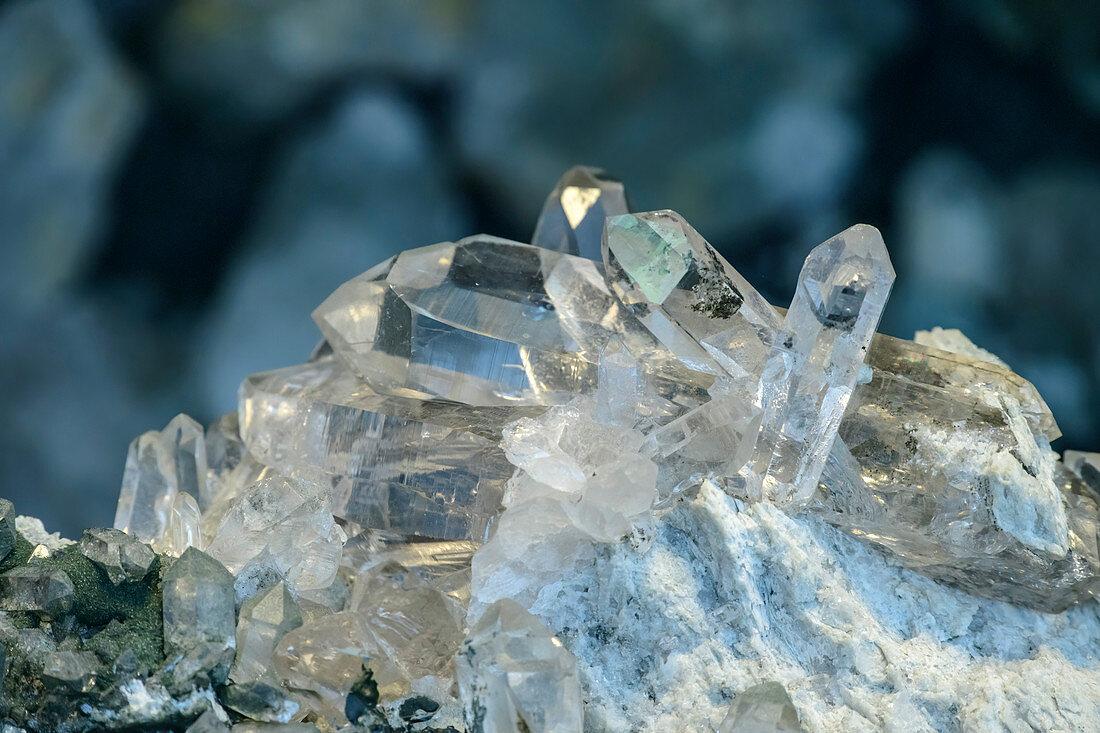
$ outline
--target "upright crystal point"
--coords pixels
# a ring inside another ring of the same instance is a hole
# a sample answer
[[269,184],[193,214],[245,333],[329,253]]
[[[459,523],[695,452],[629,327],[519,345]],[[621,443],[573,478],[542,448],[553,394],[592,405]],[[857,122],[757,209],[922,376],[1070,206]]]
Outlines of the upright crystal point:
[[719,728],[717,733],[802,733],[802,728],[797,711],[783,685],[776,682],[765,682],[746,689],[736,696]]
[[202,513],[195,498],[187,492],[178,492],[173,501],[162,537],[154,543],[159,552],[178,557],[189,547],[203,547],[201,532]]
[[505,599],[491,605],[473,626],[457,658],[459,683],[469,730],[483,730],[487,733],[507,733],[524,730],[560,733],[579,733],[583,728],[583,707],[576,660],[538,619],[514,601]]
[[531,242],[537,246],[594,260],[601,260],[600,243],[606,217],[629,213],[629,209],[623,184],[601,169],[577,165],[563,175],[545,202]]
[[133,441],[129,450],[114,524],[115,528],[130,532],[147,542],[158,540],[163,536],[177,492],[186,492],[197,498],[208,497],[206,452],[203,428],[188,415],[177,415],[161,432],[149,431]]
[[775,310],[711,245],[676,212],[666,210],[613,217],[608,220],[602,248],[608,285],[662,343],[692,367],[704,371],[713,370],[715,361],[735,379],[756,380],[766,357],[765,346],[781,323]]
[[211,643],[228,650],[235,646],[235,599],[232,576],[220,562],[191,546],[164,573],[162,598],[165,652],[171,655],[184,653],[202,644]]
[[815,248],[806,259],[791,303],[764,369],[761,386],[764,414],[754,454],[747,469],[750,482],[762,481],[758,489],[750,483],[750,494],[757,492],[778,503],[802,506],[813,496],[861,369],[894,280],[894,270],[877,228],[857,224]]
[[475,406],[557,405],[597,389],[600,352],[616,337],[642,362],[646,380],[663,399],[699,404],[687,395],[697,382],[710,383],[712,375],[692,374],[610,293],[598,263],[521,243],[482,235],[403,252],[391,265],[370,271],[343,286],[319,307],[313,316],[333,347],[336,357],[375,391],[397,397],[452,400]]

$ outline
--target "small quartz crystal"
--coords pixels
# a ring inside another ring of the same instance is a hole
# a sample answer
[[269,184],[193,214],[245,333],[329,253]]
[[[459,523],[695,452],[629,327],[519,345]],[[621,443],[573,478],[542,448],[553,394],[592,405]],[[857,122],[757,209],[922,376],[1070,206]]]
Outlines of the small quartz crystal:
[[623,184],[601,169],[576,165],[563,175],[545,202],[531,242],[540,247],[579,256],[597,261],[601,259],[600,244],[604,223],[607,217],[628,213],[629,209]]
[[10,611],[26,611],[39,612],[48,617],[57,618],[68,612],[72,608],[74,592],[73,583],[64,571],[39,564],[32,564],[14,568],[0,575],[0,609]]
[[137,581],[143,579],[148,573],[155,559],[155,554],[149,546],[128,533],[113,528],[94,528],[85,531],[80,541],[80,550],[82,554],[106,572],[111,582],[117,585],[124,581]]
[[202,427],[190,417],[181,414],[176,417],[160,432],[150,431],[135,439],[129,450],[114,524],[115,528],[130,532],[143,541],[150,542],[160,539],[166,529],[177,493],[186,492],[195,497],[208,497],[205,439]]
[[582,694],[574,657],[538,619],[513,601],[501,600],[489,607],[472,627],[457,658],[459,683],[466,706],[466,722],[469,730],[483,730],[487,733],[509,733],[528,730],[561,733],[579,733],[583,728]]
[[276,476],[259,481],[231,500],[207,550],[212,556],[220,561],[232,572],[240,572],[250,560],[265,552],[291,585],[298,590],[309,590],[327,587],[335,577],[345,536],[332,517],[330,492],[323,486],[304,480]]
[[190,546],[165,572],[163,580],[163,614],[165,651],[169,654],[182,653],[206,641],[231,650],[235,645],[235,611],[233,577],[223,565],[202,551]]
[[245,601],[240,610],[236,631],[236,658],[230,673],[230,679],[237,684],[259,680],[271,667],[271,657],[277,643],[290,631],[302,625],[303,619],[297,603],[291,595],[285,584],[280,582],[270,586]]
[[718,733],[802,733],[802,727],[796,710],[785,688],[777,682],[764,682],[744,690],[735,697],[726,716],[719,727]]

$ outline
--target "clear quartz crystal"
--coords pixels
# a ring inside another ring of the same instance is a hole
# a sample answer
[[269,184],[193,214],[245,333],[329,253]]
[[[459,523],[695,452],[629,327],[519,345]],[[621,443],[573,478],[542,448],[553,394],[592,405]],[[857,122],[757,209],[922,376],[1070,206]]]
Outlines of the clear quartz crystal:
[[391,678],[386,685],[380,682],[379,689],[384,701],[394,700],[409,693],[415,680],[425,677],[450,678],[454,673],[454,656],[462,640],[462,633],[454,617],[451,601],[415,573],[395,562],[390,561],[367,569],[356,576],[351,605],[362,621],[366,648],[371,658],[370,666],[378,672],[380,679]]
[[512,600],[504,599],[490,606],[473,625],[457,657],[459,684],[466,710],[467,729],[494,733],[510,733],[523,730],[562,733],[580,732],[583,728],[583,706],[576,659],[538,619]]
[[[337,724],[345,722],[344,711],[347,694],[371,661],[363,621],[357,613],[348,611],[315,617],[288,633],[277,643],[272,657],[274,670],[281,681],[289,688],[313,693],[318,699],[313,703],[318,715]],[[372,664],[371,669],[375,671],[375,681],[381,686],[392,683],[397,677],[390,669],[384,677]]]
[[117,584],[127,581],[141,581],[149,572],[156,557],[152,549],[132,535],[115,529],[101,528],[94,528],[85,531],[79,543],[81,553],[95,564],[106,572],[111,582]]
[[157,550],[164,554],[179,556],[189,547],[197,547],[201,549],[204,545],[201,532],[202,514],[195,497],[186,492],[178,492],[173,501],[162,537],[154,543]]
[[796,710],[785,688],[779,682],[763,682],[738,693],[731,704],[728,712],[718,729],[718,733],[801,733],[803,729]]
[[455,403],[378,395],[331,357],[316,362],[248,377],[241,389],[241,433],[255,459],[287,476],[322,483],[332,488],[333,512],[341,518],[378,529],[444,539],[483,539],[499,508],[503,487],[513,470],[498,445],[500,426],[530,411],[499,407],[472,407]]
[[232,575],[220,562],[191,546],[164,573],[162,602],[165,651],[170,655],[186,652],[204,643],[211,643],[225,649],[232,649],[235,645],[235,605]]
[[765,365],[761,383],[764,414],[754,454],[747,469],[750,496],[758,491],[773,501],[798,507],[810,501],[828,458],[839,424],[861,371],[870,344],[894,280],[894,271],[878,230],[866,225],[855,225],[817,247],[807,256],[792,300]]
[[600,244],[605,218],[628,213],[629,209],[623,184],[598,168],[575,166],[563,175],[545,202],[531,241],[537,246],[594,260],[601,260]]
[[676,212],[665,210],[609,218],[603,240],[603,258],[609,286],[667,348],[692,367],[704,372],[720,370],[741,382],[748,392],[754,391],[772,336],[781,323],[774,309],[713,247]]
[[[598,351],[611,335],[603,322],[614,302],[593,262],[524,244],[483,235],[402,252],[381,279],[373,270],[340,287],[313,315],[339,357],[377,389],[391,393],[441,397],[473,404],[553,404],[594,387]],[[584,302],[588,307],[563,310],[554,296],[555,288]]]
[[202,427],[190,417],[181,414],[172,419],[162,431],[149,431],[133,441],[129,450],[114,524],[115,528],[130,532],[147,543],[162,538],[177,493],[182,491],[197,497],[208,497],[205,438]]
[[326,587],[335,579],[345,535],[332,517],[330,493],[327,488],[309,481],[275,476],[261,480],[233,499],[223,516],[207,551],[234,573],[239,572],[248,562],[262,553],[267,553],[280,572],[296,590],[312,590]]
[[264,676],[271,668],[272,655],[277,644],[287,633],[302,625],[303,619],[298,604],[291,595],[285,583],[280,582],[266,588],[245,601],[240,610],[236,631],[236,656],[230,674],[230,679],[237,684],[255,681]]

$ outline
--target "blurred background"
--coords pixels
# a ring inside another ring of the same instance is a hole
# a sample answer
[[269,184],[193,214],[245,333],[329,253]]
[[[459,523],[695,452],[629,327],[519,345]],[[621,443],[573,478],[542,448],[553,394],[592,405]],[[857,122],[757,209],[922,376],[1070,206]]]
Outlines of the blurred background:
[[917,328],[958,327],[1039,386],[1065,431],[1059,448],[1100,449],[1100,71],[1100,7],[1090,3],[975,0],[969,2],[640,0],[634,3],[308,0],[9,0],[0,2],[0,495],[72,537],[88,525],[110,525],[129,440],[184,410],[204,423],[235,408],[237,384],[249,373],[303,361],[319,336],[308,314],[336,286],[396,251],[482,232],[528,241],[544,198],[562,172],[577,162],[604,167],[626,181],[635,210],[673,208],[685,216],[776,304],[787,304],[802,259],[812,246],[857,220],[881,228],[899,276],[881,330],[910,339]]

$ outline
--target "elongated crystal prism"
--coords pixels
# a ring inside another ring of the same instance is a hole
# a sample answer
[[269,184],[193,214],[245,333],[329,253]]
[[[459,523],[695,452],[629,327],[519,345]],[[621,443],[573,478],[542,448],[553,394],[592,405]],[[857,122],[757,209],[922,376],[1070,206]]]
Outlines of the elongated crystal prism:
[[531,241],[537,246],[594,260],[601,260],[600,244],[605,219],[610,216],[628,213],[629,209],[623,184],[598,168],[575,166],[563,175],[545,202]]
[[609,286],[665,346],[696,370],[713,371],[715,361],[733,378],[755,382],[766,358],[766,346],[781,323],[775,309],[696,231],[678,213],[666,210],[608,218],[603,245],[603,258]]
[[164,533],[176,495],[183,490],[195,497],[209,497],[204,433],[202,427],[189,416],[177,415],[162,431],[149,431],[133,441],[129,450],[114,524],[115,528],[130,532],[147,542],[158,540]]
[[812,497],[830,452],[839,424],[861,371],[895,275],[879,232],[871,226],[857,224],[814,249],[806,259],[791,303],[764,368],[761,385],[764,414],[753,458],[746,470],[750,482],[749,495],[758,491],[753,482],[760,480],[759,494],[782,504],[802,506]]

